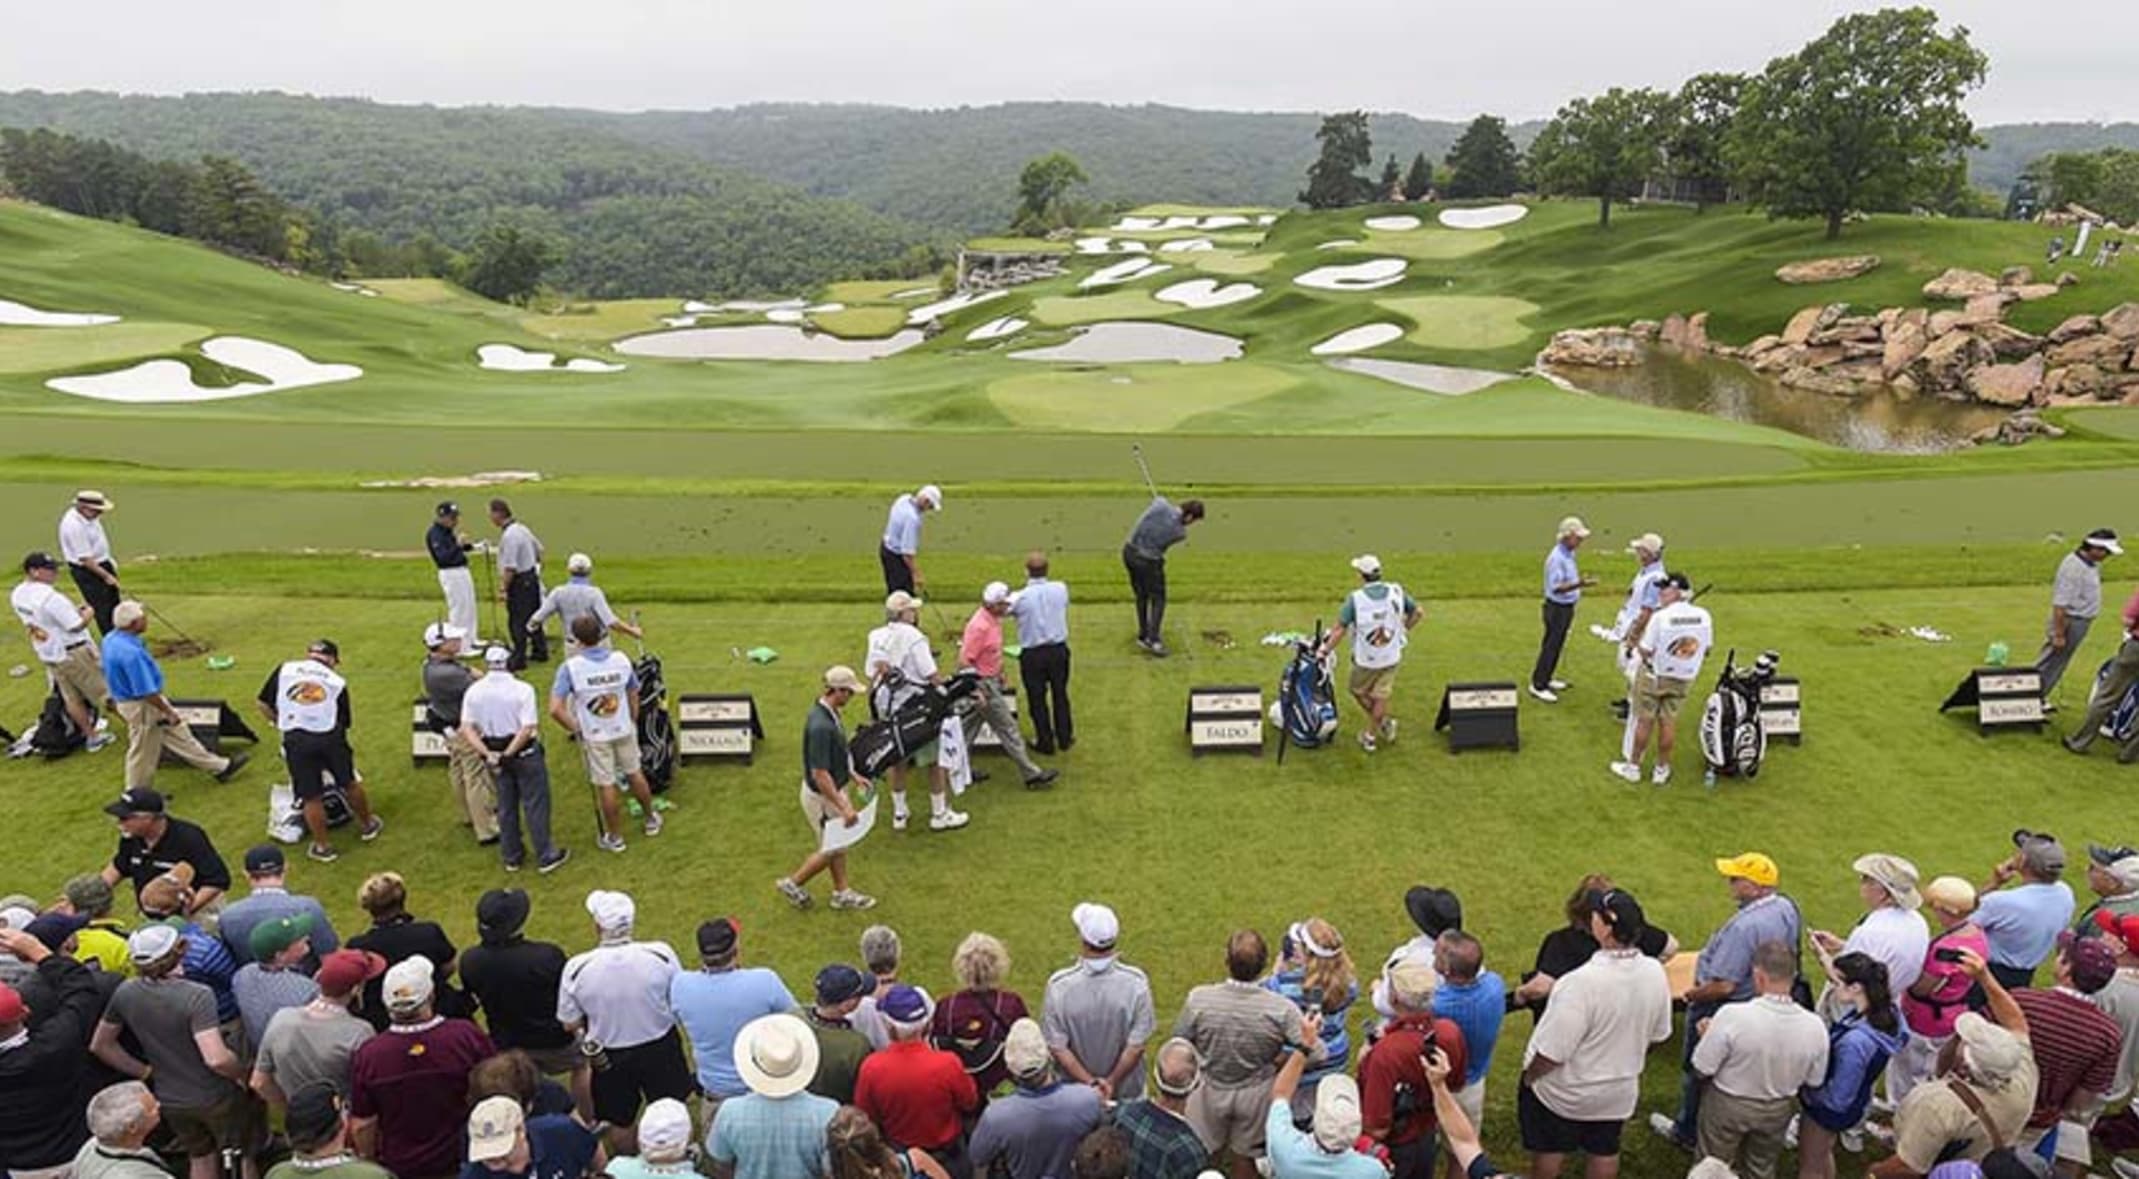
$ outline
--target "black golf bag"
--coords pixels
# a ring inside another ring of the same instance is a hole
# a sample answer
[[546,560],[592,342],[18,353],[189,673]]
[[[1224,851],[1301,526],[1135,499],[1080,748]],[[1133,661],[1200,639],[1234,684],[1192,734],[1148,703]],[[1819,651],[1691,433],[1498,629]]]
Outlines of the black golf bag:
[[1757,777],[1765,753],[1766,737],[1760,709],[1762,688],[1773,679],[1780,654],[1773,651],[1763,652],[1749,668],[1736,666],[1734,649],[1727,654],[1725,666],[1703,710],[1699,732],[1701,751],[1712,773],[1719,776]]
[[1332,671],[1334,656],[1322,651],[1324,633],[1318,620],[1313,640],[1294,640],[1294,654],[1281,672],[1276,701],[1272,706],[1272,718],[1280,733],[1279,760],[1288,744],[1310,749],[1333,742],[1339,725]]
[[640,701],[637,729],[642,771],[655,794],[665,792],[673,782],[676,759],[675,734],[666,699],[665,677],[659,656],[642,653],[634,666]]
[[[2110,711],[2099,731],[2100,736],[2114,740],[2121,744],[2130,740],[2135,730],[2139,730],[2139,682],[2134,682]],[[2114,661],[2105,661],[2099,669],[2090,693],[2090,707],[2097,700],[2111,673]]]
[[876,780],[912,756],[913,752],[936,740],[945,720],[959,704],[978,689],[978,674],[966,668],[943,683],[916,683],[900,679],[880,687],[890,714],[859,727],[849,740],[850,757],[857,773],[864,778]]
[[69,714],[56,688],[44,701],[38,722],[30,735],[30,747],[36,753],[48,759],[58,759],[83,749],[87,742],[87,735],[82,733]]

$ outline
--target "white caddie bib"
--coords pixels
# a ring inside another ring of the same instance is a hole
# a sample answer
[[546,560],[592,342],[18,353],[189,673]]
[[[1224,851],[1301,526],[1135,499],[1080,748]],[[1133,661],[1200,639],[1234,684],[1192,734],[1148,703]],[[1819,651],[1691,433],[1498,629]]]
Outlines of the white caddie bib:
[[1396,583],[1384,583],[1388,592],[1379,599],[1370,596],[1364,587],[1353,592],[1353,663],[1357,668],[1378,669],[1397,665],[1409,638],[1404,622],[1404,590]]
[[631,659],[612,649],[598,660],[583,654],[573,656],[567,663],[566,671],[571,683],[574,707],[582,734],[592,740],[609,741],[631,736],[635,732],[629,706],[628,691],[633,669]]
[[1698,605],[1682,602],[1657,609],[1651,616],[1642,646],[1650,655],[1650,666],[1657,677],[1691,681],[1698,676],[1706,656],[1713,643],[1712,621],[1708,612]]
[[333,732],[337,726],[339,701],[347,682],[330,668],[312,659],[285,662],[278,673],[277,694],[277,724],[280,731]]

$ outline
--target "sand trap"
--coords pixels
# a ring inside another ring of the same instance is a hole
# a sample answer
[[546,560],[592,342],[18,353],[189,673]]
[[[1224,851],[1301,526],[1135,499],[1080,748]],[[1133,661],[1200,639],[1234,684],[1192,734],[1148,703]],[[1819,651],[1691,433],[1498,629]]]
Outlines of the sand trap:
[[1254,299],[1262,290],[1254,284],[1242,282],[1221,286],[1214,279],[1197,279],[1171,285],[1155,292],[1155,298],[1162,301],[1179,304],[1195,309],[1217,308]]
[[923,298],[938,293],[938,288],[930,286],[931,287],[920,287],[894,293],[891,298],[897,301],[908,301],[919,298]]
[[1124,283],[1158,274],[1173,269],[1170,265],[1153,262],[1145,258],[1138,257],[1104,267],[1079,282],[1079,289],[1091,289]]
[[1274,224],[1278,219],[1278,214],[1262,214],[1256,218],[1256,223],[1261,226],[1268,226]]
[[44,311],[21,303],[0,299],[0,326],[55,327],[78,327],[99,326],[119,322],[120,316],[91,313],[69,313]]
[[798,324],[804,322],[807,317],[811,316],[836,312],[845,310],[845,303],[825,303],[801,308],[779,308],[767,312],[765,318],[771,323]]
[[1528,207],[1514,204],[1505,204],[1485,207],[1449,209],[1441,211],[1438,215],[1439,222],[1444,226],[1457,229],[1488,229],[1515,223],[1528,215]]
[[404,479],[364,481],[359,486],[369,489],[392,488],[467,489],[541,481],[543,477],[538,471],[503,470],[476,472],[466,476],[427,476]]
[[1215,249],[1214,243],[1208,238],[1177,239],[1165,242],[1158,247],[1161,253],[1200,252]]
[[1003,290],[994,290],[980,293],[962,294],[917,308],[910,312],[907,321],[909,325],[918,327],[934,319],[954,314],[965,309],[1005,296],[1010,292]]
[[1074,251],[1079,254],[1096,255],[1111,253],[1111,238],[1105,237],[1084,237],[1076,239],[1073,245]]
[[1327,250],[1354,247],[1361,244],[1357,239],[1336,239],[1318,244],[1314,249],[1321,250]]
[[1116,247],[1119,252],[1137,254],[1149,254],[1150,246],[1144,242],[1132,240],[1124,240],[1117,243]]
[[1199,216],[1189,215],[1173,215],[1165,218],[1156,228],[1162,231],[1180,229],[1190,229],[1198,227],[1200,220]]
[[525,350],[513,345],[500,343],[483,345],[477,349],[479,367],[495,371],[535,372],[613,373],[623,371],[626,366],[588,358],[573,358],[559,365],[555,352]]
[[1370,376],[1420,390],[1447,396],[1465,395],[1515,378],[1514,374],[1474,369],[1366,358],[1330,360],[1331,367]]
[[1157,230],[1161,225],[1161,219],[1156,217],[1124,216],[1114,226],[1116,230],[1133,232]]
[[968,333],[966,339],[971,342],[991,341],[1013,335],[1030,325],[1028,320],[1016,317],[1000,317],[984,324]]
[[1311,354],[1321,356],[1350,354],[1368,350],[1395,341],[1403,336],[1405,329],[1397,325],[1388,323],[1373,323],[1345,330],[1313,346],[1310,350]]
[[1407,264],[1403,259],[1378,258],[1355,264],[1316,268],[1295,278],[1295,284],[1313,289],[1343,292],[1375,290],[1392,285],[1402,280]]
[[1205,230],[1216,230],[1248,226],[1252,223],[1248,217],[1234,214],[1224,214],[1204,217],[1198,227]]
[[329,284],[335,290],[367,297],[378,297],[377,291],[357,283],[334,281]]
[[1381,232],[1404,232],[1419,229],[1423,223],[1419,217],[1410,215],[1392,215],[1367,218],[1363,223],[1366,229]]
[[628,355],[684,359],[729,360],[788,360],[822,362],[859,362],[896,354],[923,342],[920,331],[906,330],[886,339],[847,340],[822,332],[806,332],[796,325],[752,324],[654,333],[632,337],[614,343],[615,350]]
[[1215,363],[1240,357],[1242,350],[1241,342],[1233,337],[1160,323],[1106,322],[1083,328],[1072,340],[1052,347],[1011,353],[1010,358],[1024,360],[1099,363],[1172,362],[1195,364]]
[[685,300],[681,307],[681,311],[687,315],[692,315],[710,313],[716,310],[714,305],[698,300]]
[[243,337],[214,337],[198,346],[201,353],[215,363],[261,376],[266,382],[241,382],[227,387],[211,388],[197,385],[187,364],[167,359],[151,360],[114,372],[55,378],[46,382],[47,387],[63,393],[107,401],[140,404],[213,401],[358,379],[364,371],[356,365],[317,363],[289,347]]
[[804,299],[798,298],[769,301],[739,300],[726,301],[710,309],[714,311],[729,312],[749,312],[758,313],[790,309],[800,309],[807,305]]

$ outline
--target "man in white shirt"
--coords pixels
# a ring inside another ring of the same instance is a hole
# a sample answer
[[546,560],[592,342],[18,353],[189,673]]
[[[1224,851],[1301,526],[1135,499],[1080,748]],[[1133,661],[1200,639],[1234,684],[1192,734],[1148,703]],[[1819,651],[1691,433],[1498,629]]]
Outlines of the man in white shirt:
[[1629,782],[1640,782],[1642,760],[1653,732],[1657,741],[1652,783],[1659,787],[1669,784],[1679,711],[1713,644],[1713,623],[1707,611],[1690,601],[1690,581],[1683,572],[1668,573],[1659,585],[1659,607],[1649,618],[1633,649],[1639,664],[1633,683],[1632,740],[1621,750],[1625,756],[1611,765],[1612,772]]
[[1349,692],[1367,715],[1368,722],[1358,737],[1363,750],[1374,753],[1379,741],[1393,741],[1397,724],[1390,712],[1397,672],[1411,631],[1423,615],[1417,603],[1396,583],[1384,581],[1380,558],[1367,553],[1350,561],[1362,582],[1341,605],[1337,624],[1325,639],[1324,652],[1333,651],[1348,632],[1353,638]]
[[1753,966],[1756,995],[1750,1001],[1728,1004],[1706,1020],[1690,1065],[1708,1087],[1699,1109],[1698,1149],[1701,1156],[1721,1159],[1746,1179],[1773,1179],[1800,1089],[1824,1082],[1830,1052],[1826,1024],[1816,1015],[1797,1004],[1790,993],[1796,977],[1795,947],[1771,940],[1755,948]]
[[[1860,876],[1859,892],[1867,911],[1845,939],[1825,930],[1812,930],[1809,938],[1832,978],[1832,960],[1846,953],[1863,953],[1886,967],[1891,993],[1898,999],[1917,981],[1930,946],[1930,930],[1921,911],[1923,899],[1918,887],[1919,873],[1913,862],[1884,852],[1860,856],[1851,866]],[[1822,1011],[1828,1011],[1828,996],[1822,995]]]
[[352,719],[346,680],[338,674],[339,650],[331,639],[319,639],[310,644],[304,658],[284,663],[267,678],[257,698],[261,710],[282,734],[282,747],[295,799],[300,804],[311,839],[308,857],[321,863],[333,862],[339,855],[330,843],[324,801],[330,788],[340,789],[360,823],[360,839],[369,843],[383,830],[383,820],[373,814],[365,790],[353,767],[353,752],[347,738]]
[[583,759],[596,792],[604,829],[596,844],[605,851],[622,852],[627,847],[622,837],[621,791],[626,782],[643,810],[645,835],[658,836],[664,824],[641,766],[637,724],[640,706],[638,682],[632,660],[606,645],[606,634],[598,620],[585,615],[574,622],[571,632],[581,648],[559,667],[551,692],[548,712],[580,745]]
[[899,495],[890,507],[880,547],[880,557],[887,593],[902,591],[918,595],[925,582],[917,563],[924,513],[941,510],[943,493],[936,485],[926,485],[912,493]]
[[[904,590],[894,590],[885,598],[885,624],[869,632],[862,673],[869,685],[870,710],[874,719],[887,719],[928,685],[942,679],[926,635],[916,625],[923,600]],[[913,751],[912,766],[928,773],[933,814],[948,810],[949,777],[937,760],[937,743],[932,741]],[[892,767],[889,776],[893,805],[893,830],[904,831],[911,819],[906,790],[906,764]]]
[[541,605],[545,594],[541,578],[542,544],[529,527],[516,519],[507,500],[494,497],[489,504],[489,518],[501,531],[497,554],[500,591],[507,610],[512,671],[523,670],[528,662],[547,663],[549,658],[548,636],[541,628],[530,631],[527,625]]
[[521,825],[524,816],[527,839],[534,847],[538,872],[549,873],[569,859],[569,850],[554,846],[550,829],[551,807],[550,782],[540,738],[534,687],[516,678],[510,669],[513,653],[497,644],[485,649],[486,675],[468,688],[463,696],[459,724],[460,737],[481,752],[494,774],[497,796],[498,847],[506,871],[518,872],[526,854]]
[[687,1061],[669,998],[670,983],[682,967],[673,949],[663,941],[634,941],[635,905],[629,894],[597,889],[589,893],[585,904],[598,932],[598,946],[568,959],[559,983],[556,1017],[566,1030],[581,1038],[583,1051],[594,1060],[592,1093],[595,1118],[611,1125],[610,1142],[613,1151],[631,1154],[631,1131],[642,1100],[688,1100],[696,1090],[696,1076]]
[[98,647],[87,632],[94,611],[69,601],[55,587],[59,562],[49,554],[38,550],[25,556],[22,566],[25,578],[11,593],[11,607],[24,624],[28,640],[73,723],[86,738],[88,752],[97,752],[115,739],[99,728],[99,716],[111,701],[98,656]]
[[1649,1046],[1671,1039],[1672,999],[1663,966],[1637,949],[1646,926],[1643,911],[1632,895],[1617,890],[1592,895],[1590,927],[1600,947],[1588,962],[1556,980],[1551,1001],[1526,1046],[1518,1106],[1523,1145],[1532,1155],[1532,1179],[1556,1179],[1567,1153],[1584,1152],[1588,1179],[1612,1179],[1616,1176],[1623,1128],[1638,1103],[1640,1081]]
[[101,518],[116,505],[100,491],[84,490],[78,491],[69,509],[63,513],[58,525],[59,556],[67,565],[79,592],[92,610],[101,634],[110,634],[115,627],[113,612],[122,597],[115,564]]
[[[1603,633],[1603,637],[1615,642],[1618,666],[1627,683],[1627,696],[1612,706],[1620,719],[1625,720],[1632,708],[1632,684],[1640,665],[1634,649],[1651,615],[1661,604],[1660,587],[1667,574],[1663,559],[1664,542],[1660,535],[1652,532],[1638,537],[1629,545],[1628,552],[1637,557],[1638,567],[1630,583],[1628,594],[1610,630]],[[1626,735],[1625,758],[1632,760],[1630,729]]]

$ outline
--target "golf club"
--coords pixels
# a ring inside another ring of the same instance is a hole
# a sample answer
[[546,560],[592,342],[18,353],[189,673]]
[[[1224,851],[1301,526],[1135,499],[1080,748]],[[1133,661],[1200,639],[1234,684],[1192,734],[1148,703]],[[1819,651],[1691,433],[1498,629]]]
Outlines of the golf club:
[[1160,496],[1139,443],[1132,443],[1132,453],[1150,493],[1155,500]]
[[187,655],[204,653],[210,649],[209,645],[195,639],[165,616],[146,600],[136,599],[157,623],[177,636],[177,643],[167,643],[164,655]]
[[[498,623],[498,597],[496,593],[494,563],[491,552],[486,544],[479,542],[475,546],[475,554],[481,561],[484,574],[484,596],[487,606],[488,628],[493,636],[504,634]],[[510,636],[506,635],[506,642],[510,646]]]

